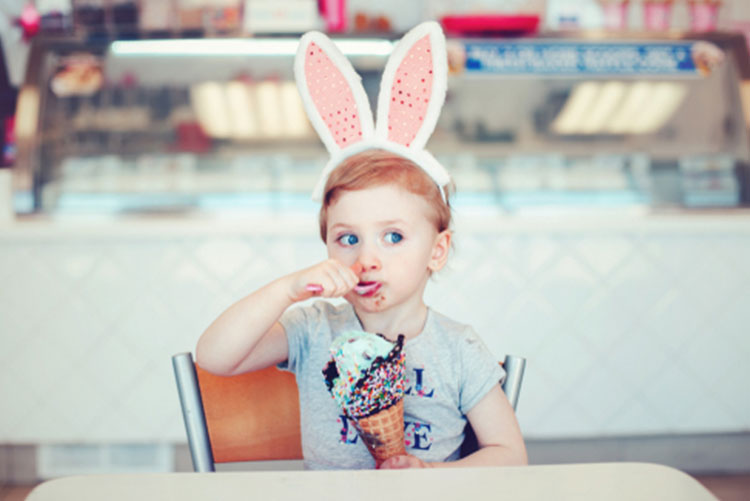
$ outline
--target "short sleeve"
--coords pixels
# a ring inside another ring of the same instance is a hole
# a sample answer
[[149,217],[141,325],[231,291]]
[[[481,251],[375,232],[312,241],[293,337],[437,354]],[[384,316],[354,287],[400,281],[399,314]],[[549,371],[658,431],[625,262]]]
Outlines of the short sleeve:
[[309,330],[311,322],[311,309],[304,307],[295,307],[287,310],[283,313],[279,321],[285,331],[288,345],[288,355],[287,360],[276,364],[278,368],[292,372],[297,374],[299,361],[304,359],[304,353],[308,351],[308,342],[309,336],[306,335]]
[[495,385],[502,382],[505,377],[505,372],[494,356],[473,329],[467,328],[460,337],[458,350],[461,366],[459,402],[459,408],[462,414],[466,415],[472,408],[480,402]]

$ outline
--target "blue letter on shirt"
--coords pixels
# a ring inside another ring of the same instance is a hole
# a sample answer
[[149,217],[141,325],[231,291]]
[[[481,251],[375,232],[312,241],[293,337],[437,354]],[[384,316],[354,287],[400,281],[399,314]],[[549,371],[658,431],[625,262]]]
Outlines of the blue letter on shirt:
[[[414,387],[416,392],[416,396],[431,398],[434,393],[434,388],[428,392],[423,387],[423,376],[424,368],[414,368],[415,375],[416,379],[416,383]],[[410,387],[404,391],[406,395],[411,395],[412,387]]]
[[410,448],[421,450],[429,450],[432,444],[432,439],[428,436],[431,431],[431,425],[426,423],[412,422],[405,421],[405,435],[409,435],[408,427],[412,427],[413,444]]

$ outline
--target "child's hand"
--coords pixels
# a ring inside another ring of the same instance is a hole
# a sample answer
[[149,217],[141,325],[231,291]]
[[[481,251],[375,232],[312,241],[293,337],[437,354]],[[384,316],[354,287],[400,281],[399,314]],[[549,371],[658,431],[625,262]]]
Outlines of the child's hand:
[[392,457],[383,462],[378,469],[397,469],[420,468],[430,468],[433,466],[416,457],[408,454],[406,455],[401,455]]
[[295,302],[305,300],[313,296],[326,297],[339,297],[343,296],[353,289],[359,281],[359,274],[362,270],[361,263],[356,263],[350,268],[333,259],[329,259],[290,275],[291,283],[290,299]]

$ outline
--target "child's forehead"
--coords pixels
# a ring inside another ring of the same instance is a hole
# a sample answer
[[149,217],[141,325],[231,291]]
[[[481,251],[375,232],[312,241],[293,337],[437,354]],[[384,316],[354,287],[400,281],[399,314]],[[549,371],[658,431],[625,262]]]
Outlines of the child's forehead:
[[355,190],[342,190],[333,205],[342,202],[349,204],[368,203],[381,201],[386,202],[386,201],[418,205],[426,202],[424,197],[414,193],[397,183],[385,183],[369,187]]
[[429,206],[424,197],[409,191],[397,184],[387,184],[359,190],[344,190],[328,208],[329,225],[340,223],[349,224],[359,221],[387,221],[399,219],[409,222],[415,222],[429,219]]

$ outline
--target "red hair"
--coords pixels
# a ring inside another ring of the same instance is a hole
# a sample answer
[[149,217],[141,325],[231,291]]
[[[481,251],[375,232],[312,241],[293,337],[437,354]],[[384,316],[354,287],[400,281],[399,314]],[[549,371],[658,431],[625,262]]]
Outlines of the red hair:
[[323,201],[319,216],[320,233],[322,240],[326,243],[327,233],[327,211],[329,206],[334,203],[343,191],[354,191],[391,184],[397,185],[412,193],[424,197],[431,209],[431,219],[438,232],[448,229],[451,222],[451,213],[449,196],[452,191],[452,184],[444,188],[445,201],[441,195],[441,189],[423,170],[410,160],[393,153],[382,150],[368,150],[345,159],[330,175],[325,185]]

